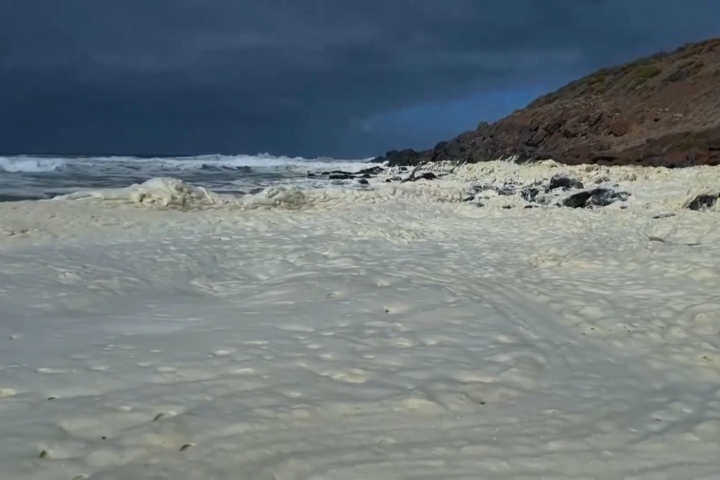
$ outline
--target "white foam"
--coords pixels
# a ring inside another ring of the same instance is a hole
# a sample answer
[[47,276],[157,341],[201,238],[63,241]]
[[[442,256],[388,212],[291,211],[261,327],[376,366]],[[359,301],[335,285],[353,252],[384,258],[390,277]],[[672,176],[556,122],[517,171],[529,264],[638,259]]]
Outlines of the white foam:
[[54,197],[51,201],[85,200],[90,199],[113,201],[120,201],[150,205],[157,204],[164,207],[176,205],[183,206],[190,204],[208,204],[223,203],[223,198],[219,195],[208,191],[202,187],[191,186],[178,179],[167,177],[157,177],[140,184],[135,184],[128,187],[80,191]]
[[19,172],[50,172],[62,169],[66,164],[64,160],[60,158],[43,158],[35,157],[20,156],[16,157],[0,157],[0,172],[16,173]]
[[[88,477],[92,480],[174,478],[312,479],[483,478],[719,478],[716,454],[720,441],[720,231],[715,212],[688,212],[681,204],[698,188],[715,192],[717,175],[713,169],[678,171],[623,169],[602,171],[635,197],[626,209],[502,208],[501,198],[482,208],[459,201],[474,182],[535,181],[563,170],[590,184],[598,172],[546,164],[526,168],[496,162],[457,170],[455,177],[390,186],[380,179],[367,191],[270,188],[254,196],[222,197],[166,178],[106,193],[77,195],[60,201],[0,203],[0,426],[0,477],[47,479]],[[655,218],[657,208],[672,210],[673,217]]]
[[121,188],[114,188],[79,191],[54,197],[50,202],[89,200],[111,201],[164,207],[175,206],[204,208],[209,205],[230,205],[247,209],[253,209],[274,207],[297,208],[331,207],[341,205],[350,205],[358,203],[376,203],[402,199],[409,201],[459,201],[464,193],[461,188],[449,188],[445,185],[419,184],[380,185],[374,190],[361,190],[345,188],[304,188],[298,185],[280,185],[267,187],[257,194],[242,196],[217,194],[202,187],[190,185],[179,179],[167,177],[156,177],[143,183]]

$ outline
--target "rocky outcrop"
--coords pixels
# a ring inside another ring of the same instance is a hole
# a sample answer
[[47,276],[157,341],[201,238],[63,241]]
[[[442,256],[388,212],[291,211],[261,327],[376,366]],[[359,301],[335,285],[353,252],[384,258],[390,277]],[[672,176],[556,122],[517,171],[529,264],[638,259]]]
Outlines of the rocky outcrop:
[[[483,206],[489,192],[498,197],[507,197],[518,196],[525,204],[522,208],[533,208],[544,205],[552,205],[560,207],[579,208],[596,208],[609,206],[617,202],[627,202],[631,195],[630,193],[616,190],[612,186],[596,187],[586,191],[582,182],[574,178],[562,175],[556,175],[548,180],[540,180],[524,186],[516,183],[492,184],[480,184],[471,186],[462,202],[472,202],[479,206]],[[502,208],[513,208],[508,205]]]
[[511,157],[524,161],[551,159],[567,164],[635,165],[677,167],[720,164],[720,38],[683,46],[671,53],[661,53],[626,64],[597,71],[535,100],[526,107],[494,123],[481,122],[476,129],[461,134],[452,140],[441,142],[432,149],[419,152],[409,149],[388,152],[374,162],[388,162],[390,166],[414,166],[420,163],[447,160],[473,163]]
[[373,178],[380,174],[385,172],[385,168],[381,166],[374,166],[355,172],[350,172],[339,170],[316,172],[307,173],[308,177],[330,180],[336,180],[340,181],[347,180],[356,180],[359,185],[369,185],[368,178]]
[[686,206],[687,209],[692,210],[699,211],[708,209],[713,207],[717,202],[718,198],[720,198],[720,194],[700,194],[691,200]]

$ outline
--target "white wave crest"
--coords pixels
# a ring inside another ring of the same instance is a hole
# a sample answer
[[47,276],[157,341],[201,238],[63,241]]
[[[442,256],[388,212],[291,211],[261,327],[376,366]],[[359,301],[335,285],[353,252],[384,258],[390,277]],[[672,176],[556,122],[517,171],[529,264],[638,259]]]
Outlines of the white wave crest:
[[59,170],[65,167],[66,163],[63,159],[57,158],[25,157],[0,157],[0,172],[16,173],[21,172],[50,172]]
[[210,166],[242,168],[240,167],[249,167],[255,169],[290,169],[309,170],[330,169],[335,170],[356,171],[367,167],[366,163],[368,159],[350,160],[323,158],[308,159],[301,157],[274,156],[267,154],[261,154],[256,156],[248,155],[227,156],[223,155],[209,155],[179,159],[164,159],[163,163],[181,168],[200,168]]
[[266,169],[275,171],[282,170],[299,170],[304,171],[323,170],[341,170],[353,172],[368,167],[367,163],[368,159],[307,158],[301,157],[275,156],[265,153],[256,155],[223,155],[217,154],[186,157],[156,157],[146,158],[121,156],[103,157],[91,157],[72,160],[78,164],[93,165],[126,164],[143,165],[150,167],[156,167],[182,169],[197,169],[210,167],[227,168],[240,168],[247,167],[256,170]]

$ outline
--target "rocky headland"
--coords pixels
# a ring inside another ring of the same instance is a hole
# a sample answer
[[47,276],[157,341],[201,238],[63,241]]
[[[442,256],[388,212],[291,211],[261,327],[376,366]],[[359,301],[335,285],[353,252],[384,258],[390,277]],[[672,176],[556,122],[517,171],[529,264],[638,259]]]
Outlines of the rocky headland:
[[386,162],[390,166],[415,166],[423,163],[449,160],[467,163],[474,163],[512,157],[520,161],[554,160],[567,165],[583,164],[661,166],[671,168],[720,164],[720,38],[685,45],[671,52],[663,52],[625,64],[597,71],[533,101],[527,106],[494,123],[481,122],[474,130],[465,132],[428,150],[393,150],[372,161],[379,163]]

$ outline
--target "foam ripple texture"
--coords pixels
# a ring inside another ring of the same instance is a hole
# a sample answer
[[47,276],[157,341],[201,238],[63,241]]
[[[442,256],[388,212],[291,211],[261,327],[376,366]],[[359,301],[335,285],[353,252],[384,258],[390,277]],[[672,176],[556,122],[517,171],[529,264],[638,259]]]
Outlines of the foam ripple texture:
[[[681,208],[696,190],[720,191],[715,170],[593,169],[497,163],[463,167],[437,181],[391,185],[377,179],[370,190],[307,190],[277,187],[242,197],[222,196],[167,179],[110,192],[82,193],[57,201],[0,203],[0,479],[278,479],[282,480],[487,479],[712,479],[720,477],[716,459],[720,441],[720,230],[715,211],[695,212]],[[601,176],[634,194],[626,209],[501,208],[502,198],[482,209],[460,201],[466,188],[477,182],[535,181],[562,170],[589,183]]]

